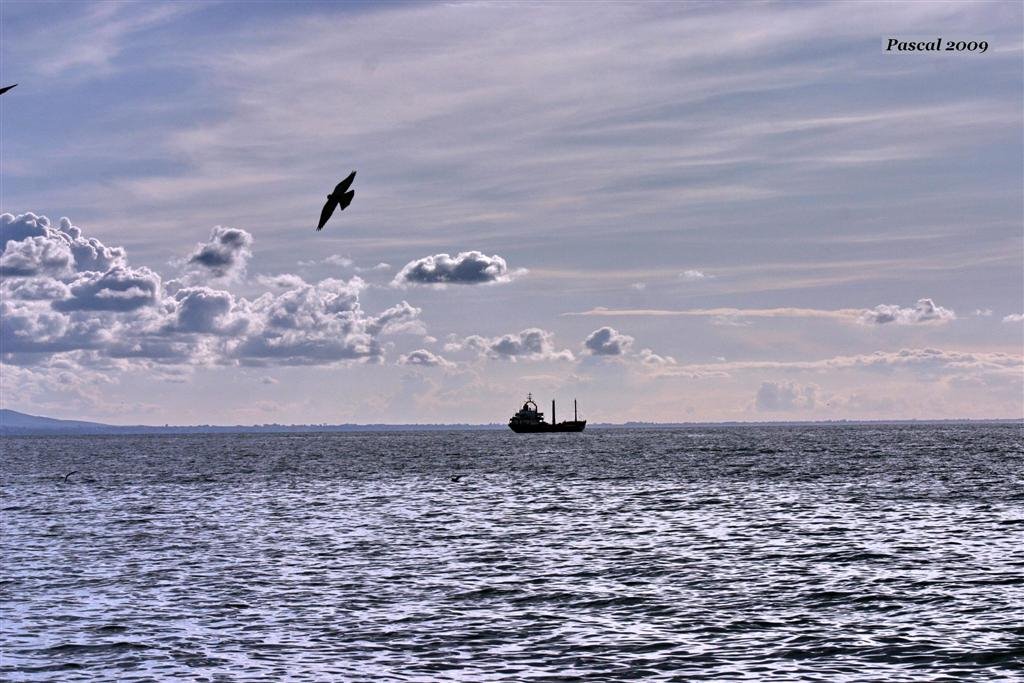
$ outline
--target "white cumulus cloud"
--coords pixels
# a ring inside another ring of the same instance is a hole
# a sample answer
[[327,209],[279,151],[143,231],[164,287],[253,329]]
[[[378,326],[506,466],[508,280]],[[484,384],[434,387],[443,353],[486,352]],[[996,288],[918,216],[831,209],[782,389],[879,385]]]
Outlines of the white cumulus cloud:
[[699,281],[710,277],[700,270],[692,269],[688,269],[679,274],[680,279],[689,282]]
[[202,272],[225,281],[244,270],[253,240],[246,231],[216,227],[207,243],[198,245],[187,262],[196,268],[184,278],[163,283],[159,274],[147,268],[128,265],[126,252],[85,236],[65,218],[56,229],[45,217],[0,215],[4,249],[0,254],[0,262],[7,267],[0,282],[0,334],[5,362],[34,365],[53,362],[86,363],[96,366],[123,363],[195,365],[216,364],[281,365],[328,364],[347,361],[383,362],[384,350],[380,336],[399,333],[424,334],[419,309],[403,301],[375,315],[364,311],[359,296],[367,284],[358,277],[343,280],[328,278],[312,284],[292,273],[257,279],[272,290],[250,299],[197,282]]
[[659,367],[678,364],[674,357],[667,355],[661,355],[654,353],[650,348],[645,348],[640,350],[639,354],[641,362],[646,366]]
[[207,243],[198,243],[188,258],[188,264],[199,267],[215,278],[231,278],[240,275],[245,269],[247,261],[251,257],[252,235],[245,230],[220,226],[215,226]]
[[902,308],[897,305],[881,304],[872,309],[864,311],[860,318],[860,322],[867,324],[883,324],[894,323],[900,325],[910,325],[924,323],[944,323],[956,319],[954,311],[938,306],[929,298],[921,298],[913,308]]
[[575,360],[572,352],[567,349],[557,350],[552,333],[538,328],[529,328],[516,333],[503,335],[496,337],[485,337],[478,335],[472,335],[460,341],[454,340],[445,345],[445,351],[456,351],[469,350],[488,357],[506,360],[565,360],[570,361]]
[[605,326],[594,331],[584,339],[583,345],[590,354],[600,356],[620,356],[627,352],[634,341],[633,337],[620,333],[612,327]]
[[446,253],[428,256],[407,263],[396,275],[392,284],[399,287],[413,285],[442,286],[453,284],[468,285],[502,283],[508,282],[526,270],[510,271],[504,258],[497,255],[488,256],[478,251],[459,252],[454,258]]
[[441,356],[426,349],[418,349],[406,354],[399,356],[398,364],[427,367],[441,367],[448,368],[455,367],[455,364],[447,360]]

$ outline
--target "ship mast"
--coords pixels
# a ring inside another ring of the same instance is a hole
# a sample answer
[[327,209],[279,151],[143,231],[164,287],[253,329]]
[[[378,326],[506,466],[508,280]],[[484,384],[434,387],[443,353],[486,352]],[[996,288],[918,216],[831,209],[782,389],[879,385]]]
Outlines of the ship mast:
[[553,427],[556,424],[555,401],[556,400],[552,399],[552,410],[551,423]]
[[577,402],[575,398],[574,401],[574,422],[578,422],[577,406]]

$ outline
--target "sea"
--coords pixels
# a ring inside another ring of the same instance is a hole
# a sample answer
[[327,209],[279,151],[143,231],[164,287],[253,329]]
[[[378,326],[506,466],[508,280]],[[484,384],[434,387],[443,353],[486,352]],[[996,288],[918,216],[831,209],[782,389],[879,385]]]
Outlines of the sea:
[[5,437],[0,458],[0,672],[2,680],[101,681],[1022,681],[1024,665],[1024,450],[1021,424],[864,425],[697,427],[659,430],[593,429],[580,434],[517,435],[507,431],[462,431],[142,436]]

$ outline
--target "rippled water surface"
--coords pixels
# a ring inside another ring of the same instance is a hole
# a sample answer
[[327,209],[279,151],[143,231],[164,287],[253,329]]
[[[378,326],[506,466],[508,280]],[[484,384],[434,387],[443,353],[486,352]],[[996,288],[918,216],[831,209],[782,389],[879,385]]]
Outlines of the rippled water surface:
[[495,432],[8,438],[3,442],[0,673],[5,680],[613,680],[1018,680],[1024,661],[1024,460],[1020,426],[920,426],[694,428],[670,431],[593,430],[580,434],[529,435]]

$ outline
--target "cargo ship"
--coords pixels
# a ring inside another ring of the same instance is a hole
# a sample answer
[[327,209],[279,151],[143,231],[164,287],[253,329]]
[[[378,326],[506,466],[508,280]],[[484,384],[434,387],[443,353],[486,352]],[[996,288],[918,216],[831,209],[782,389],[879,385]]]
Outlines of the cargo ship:
[[532,400],[532,394],[528,394],[528,398],[521,409],[509,419],[509,426],[515,433],[571,432],[582,432],[586,425],[586,420],[578,420],[576,403],[574,399],[574,420],[556,423],[555,416],[555,401],[552,399],[552,411],[550,424],[544,421],[544,414],[538,410],[538,405]]

